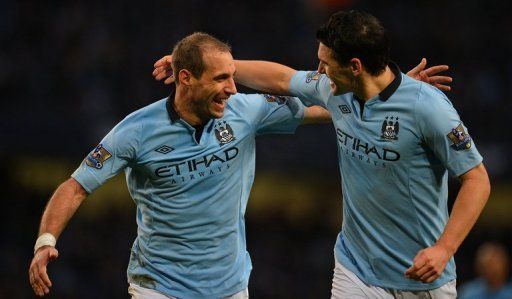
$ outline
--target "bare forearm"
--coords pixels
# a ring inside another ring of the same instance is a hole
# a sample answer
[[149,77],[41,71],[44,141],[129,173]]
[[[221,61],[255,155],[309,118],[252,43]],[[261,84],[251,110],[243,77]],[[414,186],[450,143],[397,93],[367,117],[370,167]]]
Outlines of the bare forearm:
[[289,84],[292,77],[296,71],[289,67],[277,63],[264,61],[235,60],[236,70],[237,68],[235,79],[236,82],[251,88],[257,90],[274,94],[285,95],[290,95],[289,88]]
[[46,207],[42,217],[39,232],[39,236],[43,233],[49,233],[57,238],[61,233],[82,202],[87,196],[86,192],[78,182],[72,178],[70,178],[58,187],[52,196]]
[[437,243],[443,246],[453,255],[457,250],[462,242],[466,237],[481,213],[488,199],[490,192],[490,185],[488,177],[484,167],[481,164],[471,171],[475,170],[472,174],[468,173],[468,177],[461,177],[462,184],[455,202],[448,222],[442,235]]

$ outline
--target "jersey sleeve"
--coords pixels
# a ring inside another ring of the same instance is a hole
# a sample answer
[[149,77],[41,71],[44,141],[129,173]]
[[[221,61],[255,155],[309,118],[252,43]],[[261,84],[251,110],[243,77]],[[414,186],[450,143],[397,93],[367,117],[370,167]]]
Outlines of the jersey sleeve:
[[331,94],[331,88],[330,90],[329,80],[326,75],[313,71],[297,71],[292,77],[290,81],[289,90],[291,94],[299,98],[305,106],[319,105],[326,108],[328,100]]
[[88,193],[92,193],[96,189],[112,177],[116,175],[136,159],[136,154],[140,144],[141,122],[136,120],[134,116],[129,116],[114,127],[101,141],[85,158],[72,175],[73,178],[77,180]]
[[257,94],[237,94],[237,100],[234,104],[241,115],[251,126],[254,131],[257,135],[270,134],[293,134],[298,126],[303,122],[304,114],[304,107],[298,99],[293,97]]
[[473,168],[482,162],[482,157],[479,153],[473,141],[452,104],[449,100],[441,91],[422,84],[419,94],[419,98],[416,104],[415,111],[419,131],[424,141],[427,145],[444,165],[452,176],[460,176]]

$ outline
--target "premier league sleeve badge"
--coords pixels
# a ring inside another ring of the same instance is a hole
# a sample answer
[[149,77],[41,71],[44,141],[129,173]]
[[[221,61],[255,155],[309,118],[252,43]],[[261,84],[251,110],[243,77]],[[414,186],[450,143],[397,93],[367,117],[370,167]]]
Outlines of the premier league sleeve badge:
[[455,128],[452,128],[450,132],[447,135],[447,137],[452,143],[451,147],[455,150],[458,151],[468,149],[472,148],[471,147],[471,137],[464,130],[462,123],[458,123],[460,124]]
[[102,168],[105,161],[112,157],[111,153],[106,150],[102,145],[103,144],[99,144],[86,158],[85,161],[88,166],[98,169]]

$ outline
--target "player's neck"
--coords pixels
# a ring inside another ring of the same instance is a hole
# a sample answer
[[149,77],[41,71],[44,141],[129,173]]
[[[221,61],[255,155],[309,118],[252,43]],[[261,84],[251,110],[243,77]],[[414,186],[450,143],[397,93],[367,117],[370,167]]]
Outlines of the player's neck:
[[376,76],[370,74],[365,72],[357,83],[354,92],[356,96],[365,101],[367,101],[373,98],[379,94],[395,79],[395,75],[389,67],[390,66],[386,66],[384,72]]
[[177,113],[180,117],[182,119],[192,126],[203,125],[207,121],[202,120],[196,112],[196,110],[193,105],[193,102],[190,97],[191,97],[190,93],[185,90],[179,86],[177,86],[175,95],[174,104],[174,108]]

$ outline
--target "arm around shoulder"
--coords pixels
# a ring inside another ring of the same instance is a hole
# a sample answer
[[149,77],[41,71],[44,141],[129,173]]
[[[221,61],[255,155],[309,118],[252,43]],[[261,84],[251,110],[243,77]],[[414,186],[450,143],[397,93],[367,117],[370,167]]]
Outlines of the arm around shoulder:
[[284,95],[291,95],[290,92],[289,87],[292,76],[295,74],[296,70],[284,65],[272,62],[264,61],[235,60],[236,70],[235,81],[240,84],[244,85],[253,89],[273,94]]

